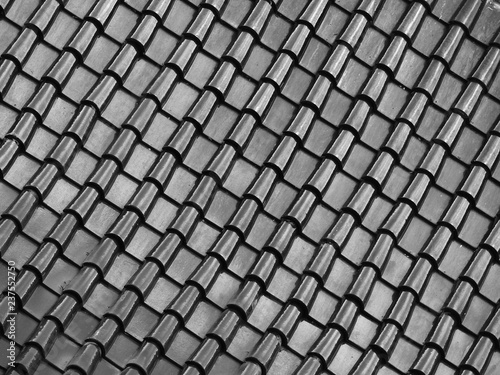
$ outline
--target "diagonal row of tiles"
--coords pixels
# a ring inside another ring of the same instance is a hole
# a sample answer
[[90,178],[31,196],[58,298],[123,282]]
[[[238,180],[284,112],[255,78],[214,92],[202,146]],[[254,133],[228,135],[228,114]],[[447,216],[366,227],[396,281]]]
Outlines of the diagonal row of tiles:
[[[239,329],[250,317],[255,303],[282,264],[298,232],[315,233],[319,244],[309,267],[242,368],[245,373],[260,373],[271,367],[270,373],[276,373],[282,346],[287,346],[299,322],[308,317],[316,293],[327,283],[335,259],[340,256],[347,240],[384,184],[393,164],[397,162],[428,101],[432,100],[438,82],[478,9],[469,1],[461,9],[396,123],[395,129],[347,205],[324,224],[319,205],[333,176],[343,169],[355,146],[368,116],[380,101],[384,87],[393,76],[403,53],[427,10],[425,5],[413,3],[342,125],[334,142],[280,222],[245,279],[244,284],[184,369],[184,373],[202,373],[213,366],[218,353],[228,350]],[[239,204],[235,214],[224,227],[221,235],[180,291],[124,370],[128,373],[152,370],[159,356],[168,352],[176,333],[183,329],[200,300],[208,295],[221,271],[227,269],[240,242],[248,238],[259,212],[266,204],[276,182],[284,176],[315,118],[331,109],[324,102],[337,84],[342,71],[377,7],[377,2],[363,2],[354,14],[303,101],[294,120],[283,134],[278,145]],[[325,9],[326,2],[311,2],[250,101],[242,110],[243,115],[203,172],[164,236],[122,292],[119,298],[68,365],[68,371],[90,372],[107,353],[161,275],[166,273],[201,218],[210,214],[211,199],[226,180],[232,161],[243,151],[254,128],[258,126]],[[259,37],[272,8],[268,2],[260,2],[248,18],[216,73],[167,146],[119,218],[83,265],[82,269],[47,315],[21,354],[21,365],[33,372],[54,342],[110,269],[118,254],[130,241],[137,223],[145,221],[160,192],[165,189],[176,166],[189,151],[191,140],[200,133],[216,103],[224,99],[234,75],[239,71],[254,39]],[[434,180],[445,155],[449,154],[464,121],[468,121],[482,91],[487,88],[498,61],[498,47],[493,46],[475,73],[409,184],[405,192],[376,234],[377,238],[358,270],[357,280],[347,289],[341,304],[298,367],[301,374],[322,371],[350,371],[336,368],[337,349],[348,340],[352,325],[369,300],[372,286],[383,271],[385,262]],[[201,9],[173,55],[122,127],[118,139],[103,157],[103,161],[21,274],[18,291],[21,305],[25,303],[65,248],[80,224],[86,222],[99,198],[104,196],[118,172],[123,168],[135,143],[143,137],[148,120],[168,98],[168,90],[185,72],[194,51],[202,42],[222,4],[211,4]],[[470,173],[436,227],[433,239],[412,263],[411,271],[398,289],[399,296],[372,345],[352,371],[367,373],[378,371],[378,363],[389,359],[389,371],[406,371],[412,364],[393,347],[411,308],[421,296],[451,237],[458,235],[460,227],[488,175],[492,174],[498,152],[498,133],[497,129],[490,133],[486,146],[470,169]],[[40,200],[46,196],[54,180],[65,171],[77,144],[81,146],[95,119],[124,77],[136,54],[144,52],[148,33],[141,42],[138,30],[145,30],[158,20],[152,15],[144,19],[90,93],[83,101],[79,112],[44,165],[5,215],[2,223],[5,243],[9,243],[26,222]],[[467,302],[486,274],[483,265],[496,260],[498,227],[476,252],[434,330],[441,332],[446,325],[448,331],[438,344],[430,337],[414,365],[414,370],[435,369],[453,332],[451,320],[460,322]],[[41,118],[56,89],[65,79],[60,76],[46,80],[10,135],[4,153],[7,165],[26,144],[37,116]],[[492,321],[482,332],[462,368],[481,372],[493,347],[497,323],[492,311]],[[97,29],[94,19],[103,27],[114,6],[103,1],[72,42],[76,46],[89,45]],[[68,71],[86,52],[75,47],[64,52],[58,61]],[[13,72],[24,59],[18,52],[11,52],[4,69]],[[464,303],[461,307],[453,306],[454,299]],[[58,66],[56,73],[65,72]]]

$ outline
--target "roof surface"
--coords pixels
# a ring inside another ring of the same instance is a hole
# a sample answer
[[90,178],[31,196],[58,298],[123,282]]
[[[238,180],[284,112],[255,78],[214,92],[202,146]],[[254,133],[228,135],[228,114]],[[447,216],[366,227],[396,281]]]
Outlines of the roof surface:
[[[0,374],[81,374],[286,375],[498,374],[500,370],[500,223],[500,74],[500,2],[492,0],[384,1],[330,1],[168,0],[0,0],[0,272],[1,298]],[[9,332],[8,266],[15,263],[17,305],[14,368],[8,364]]]

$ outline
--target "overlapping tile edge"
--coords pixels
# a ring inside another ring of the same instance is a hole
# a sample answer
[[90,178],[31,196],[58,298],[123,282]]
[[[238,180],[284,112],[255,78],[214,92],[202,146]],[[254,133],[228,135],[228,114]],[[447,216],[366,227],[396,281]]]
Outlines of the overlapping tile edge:
[[[377,110],[424,18],[432,12],[432,6],[423,1],[405,3],[409,9],[402,17],[366,81],[339,125],[331,124],[339,131],[283,216],[276,221],[276,227],[242,281],[242,285],[185,363],[170,364],[184,374],[212,373],[225,353],[243,374],[331,374],[339,371],[350,374],[449,373],[473,374],[492,373],[499,362],[499,323],[498,300],[488,302],[493,308],[478,333],[463,326],[474,297],[479,295],[488,273],[499,260],[500,239],[498,213],[490,220],[488,230],[460,275],[453,280],[453,289],[436,316],[429,336],[419,345],[405,334],[413,310],[422,299],[452,240],[458,240],[486,182],[497,171],[500,147],[500,126],[497,119],[459,186],[422,249],[411,258],[411,266],[399,285],[391,286],[393,302],[379,320],[366,311],[369,303],[378,297],[375,285],[383,280],[392,251],[400,246],[409,224],[417,216],[430,187],[435,186],[446,157],[453,154],[463,128],[471,122],[478,105],[495,78],[500,56],[498,37],[493,41],[449,111],[445,122],[428,145],[428,151],[413,172],[405,190],[394,203],[386,219],[371,235],[371,244],[362,262],[355,263],[342,253],[362,225],[375,198],[381,195],[394,167],[400,164],[411,137],[416,134],[423,114],[433,100],[463,38],[469,35],[485,5],[472,0],[461,3],[436,49],[426,60],[426,67],[397,117],[391,120],[393,129],[358,182],[352,196],[340,210],[329,209],[334,218],[316,241],[308,235],[314,214],[326,206],[324,198],[334,177],[345,168],[366,128],[368,118]],[[321,0],[308,2],[249,100],[241,109],[238,121],[197,179],[187,199],[178,206],[176,216],[166,227],[163,236],[121,291],[115,303],[99,319],[98,326],[81,344],[72,339],[78,351],[59,369],[49,361],[57,339],[67,334],[70,323],[87,302],[97,286],[110,281],[105,279],[120,254],[124,254],[138,226],[146,223],[158,199],[165,192],[177,167],[183,164],[216,107],[225,101],[254,44],[260,40],[271,16],[279,13],[282,5],[259,0],[236,32],[218,67],[115,222],[81,265],[80,269],[20,349],[16,368],[2,368],[10,373],[93,373],[108,355],[140,306],[144,304],[159,278],[167,274],[180,251],[186,247],[198,223],[205,220],[237,157],[244,156],[255,130],[263,125],[267,112],[287,81],[310,39],[325,20],[329,2]],[[328,108],[327,99],[336,88],[366,29],[373,23],[384,2],[361,1],[330,48],[330,54],[299,104],[294,116],[247,191],[239,199],[237,209],[228,222],[221,225],[221,234],[173,299],[135,353],[122,367],[111,363],[113,369],[127,374],[161,372],[160,360],[167,358],[179,332],[184,332],[196,307],[208,298],[221,274],[228,272],[239,246],[248,240],[277,183],[284,180],[298,150],[302,150],[315,122]],[[200,7],[175,49],[141,97],[91,175],[39,245],[33,257],[20,266],[17,285],[18,307],[22,312],[35,291],[45,281],[58,259],[69,260],[63,255],[76,232],[88,222],[98,204],[103,202],[116,177],[124,171],[136,146],[143,139],[154,116],[164,108],[177,82],[183,82],[197,51],[203,47],[213,23],[224,14],[225,1],[205,1]],[[2,216],[0,224],[0,246],[3,256],[72,162],[115,93],[124,84],[135,61],[144,54],[157,28],[166,19],[171,1],[150,1],[142,12],[142,17],[87,95],[82,100],[75,115],[43,163]],[[4,179],[16,158],[25,152],[53,103],[122,2],[98,0],[41,81],[35,93],[20,110],[18,118],[0,146],[0,169]],[[261,295],[269,296],[270,285],[287,258],[295,240],[305,235],[315,247],[314,254],[268,328],[258,334],[262,336],[241,363],[229,350],[239,330],[247,325]],[[2,103],[17,73],[23,68],[38,40],[42,40],[64,2],[44,1],[3,56],[0,65]],[[326,288],[332,277],[345,278],[346,274],[331,275],[338,258],[355,268],[356,277],[341,296]],[[304,355],[289,345],[302,321],[310,322],[321,331]],[[378,324],[375,336],[365,348],[352,343],[352,331],[362,313]],[[327,324],[321,324],[310,314],[320,289],[339,299],[338,307],[333,306]],[[447,358],[458,331],[473,335],[473,344],[466,348],[458,364]],[[410,364],[399,350],[403,341],[419,351]],[[354,348],[360,358],[350,364],[341,348]],[[0,302],[4,330],[8,312],[5,292]],[[7,16],[15,1],[5,2],[1,8]]]

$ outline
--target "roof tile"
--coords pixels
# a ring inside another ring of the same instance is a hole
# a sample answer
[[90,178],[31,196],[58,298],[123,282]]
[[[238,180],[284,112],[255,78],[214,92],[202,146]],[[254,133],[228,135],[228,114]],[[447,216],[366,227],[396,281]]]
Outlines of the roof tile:
[[106,275],[114,260],[114,258],[119,247],[117,242],[110,237],[108,237],[103,239],[95,249],[89,254],[85,260],[84,265],[87,265],[87,267],[92,267],[100,272],[101,275]]
[[[64,356],[34,343],[33,328],[19,337],[19,370],[129,373],[237,373],[275,373],[337,372],[394,374],[401,372],[492,372],[498,347],[493,318],[498,254],[496,215],[497,159],[496,103],[494,74],[500,54],[493,38],[494,25],[483,27],[495,12],[471,2],[407,3],[399,0],[328,3],[322,0],[299,5],[261,1],[251,11],[249,2],[222,1],[120,2],[92,0],[84,4],[52,2],[12,2],[0,27],[8,33],[4,48],[12,41],[26,45],[0,64],[4,104],[0,106],[5,139],[0,150],[3,175],[1,211],[8,209],[0,222],[3,260],[16,260],[21,319],[57,323],[49,332],[56,348],[66,342]],[[90,330],[99,327],[94,340],[74,330],[91,314]],[[21,24],[33,17],[23,30],[10,22]]]
[[429,344],[433,343],[432,344],[443,354],[448,344],[452,337],[453,330],[455,325],[455,321],[451,317],[451,316],[446,314],[441,316],[433,331],[429,340]]
[[35,14],[34,14],[26,25],[34,27],[39,34],[43,35],[47,29],[48,26],[58,10],[60,4],[55,0],[50,0],[52,1],[43,2],[38,9]]
[[377,339],[373,344],[375,351],[380,351],[384,357],[389,357],[389,353],[391,349],[395,343],[397,334],[397,327],[391,323],[387,323],[384,327]]
[[17,69],[17,67],[14,61],[5,59],[0,63],[0,93],[3,97],[6,94],[8,86]]
[[275,255],[269,252],[264,252],[248,275],[250,279],[256,281],[262,285],[266,285],[270,280],[272,276],[273,269],[277,261]]
[[266,368],[271,364],[273,359],[278,351],[280,347],[280,339],[275,335],[271,333],[267,333],[261,341],[253,351],[247,359],[253,362],[257,362],[261,369]]
[[6,136],[6,138],[12,138],[19,142],[23,148],[27,148],[27,147],[36,127],[36,123],[37,121],[36,116],[30,113],[24,113],[14,125]]
[[348,47],[342,44],[338,44],[331,53],[330,57],[325,64],[321,71],[323,73],[333,82],[338,82],[340,74],[347,61],[350,54],[350,51]]
[[150,293],[159,274],[160,269],[156,263],[152,261],[149,261],[144,263],[142,267],[137,270],[136,272],[127,283],[127,287],[134,291],[144,300],[146,296]]
[[357,314],[359,310],[359,308],[357,304],[347,299],[345,299],[337,312],[332,318],[330,324],[334,327],[339,330],[344,337],[348,334],[353,325]]
[[248,54],[253,43],[254,39],[250,33],[243,31],[238,36],[225,56],[222,58],[230,60],[242,70],[243,62]]
[[477,196],[485,180],[486,176],[486,170],[483,168],[475,165],[469,175],[460,188],[460,191],[456,194],[460,193],[466,196],[471,202],[475,202]]
[[352,230],[356,220],[352,214],[348,212],[344,212],[335,224],[327,234],[326,239],[336,246],[341,247],[345,242],[351,231]]
[[375,192],[375,190],[371,185],[367,184],[362,184],[359,189],[352,197],[348,204],[343,208],[348,212],[355,216],[358,221],[361,221],[364,216],[365,211],[367,208]]
[[450,229],[456,231],[464,218],[465,213],[468,208],[470,204],[465,197],[456,197],[446,213],[442,219],[443,225],[446,225],[450,227]]
[[259,1],[257,5],[250,14],[243,25],[241,26],[244,30],[249,32],[254,35],[254,37],[258,39],[260,34],[269,15],[271,10],[271,6],[268,2],[264,1]]
[[479,288],[486,273],[486,271],[491,260],[491,256],[488,251],[480,248],[472,261],[466,269],[463,278],[472,283],[477,288]]
[[191,24],[187,31],[185,33],[185,37],[189,37],[192,38],[200,44],[202,44],[205,37],[208,33],[208,30],[211,25],[213,20],[215,16],[213,12],[208,8],[203,8],[198,14],[195,20]]
[[275,90],[273,86],[267,82],[261,85],[253,97],[246,106],[245,110],[253,114],[258,120],[262,121],[263,115],[266,109],[269,105],[274,95]]
[[379,361],[380,361],[377,355],[372,349],[369,349],[353,369],[353,375],[370,374],[374,374],[378,365]]
[[168,233],[154,248],[149,257],[153,261],[155,261],[158,265],[162,267],[163,273],[171,261],[172,256],[176,253],[179,248],[181,242],[181,238],[177,234],[173,233]]
[[113,340],[116,338],[119,333],[120,326],[115,320],[107,318],[107,319],[103,320],[99,326],[95,330],[91,337],[93,342],[99,345],[101,350],[108,351],[113,344]]
[[427,104],[428,98],[423,94],[418,92],[413,95],[403,111],[403,112],[399,118],[402,121],[407,121],[415,130],[416,125],[419,121],[422,115],[423,115],[424,109]]
[[382,151],[382,152],[373,164],[366,176],[365,179],[373,184],[376,189],[381,190],[385,180],[389,176],[389,172],[392,167],[394,162],[394,158],[386,151]]
[[238,327],[237,328],[237,324],[240,319],[237,314],[229,310],[225,312],[220,320],[210,333],[211,336],[214,336],[219,343],[227,347],[230,339],[233,335]]
[[387,317],[387,321],[397,326],[401,329],[405,324],[408,321],[413,303],[415,302],[416,298],[412,291],[406,290],[402,290],[393,306],[392,307]]
[[66,85],[70,75],[76,65],[76,58],[71,53],[67,52],[61,55],[51,69],[46,73],[44,77],[54,83],[60,89]]
[[[131,371],[132,375],[137,367],[145,371],[151,371],[155,363],[153,358],[157,358],[160,354],[160,350],[156,344],[149,342],[145,341],[143,345],[128,362],[127,366],[135,366],[133,367],[127,367],[126,371]],[[139,370],[136,371],[139,372]]]
[[261,287],[257,281],[250,280],[245,283],[240,291],[228,302],[228,306],[234,309],[238,313],[246,318],[250,316],[252,312],[255,307],[253,305],[257,298],[257,295],[261,292]]
[[176,162],[177,162],[175,156],[168,152],[161,154],[161,156],[149,172],[145,178],[158,185],[162,190],[166,189],[169,182],[169,179],[173,173]]
[[53,185],[58,179],[58,173],[57,169],[54,165],[50,164],[44,164],[46,165],[37,171],[37,172],[26,186],[26,188],[32,189],[40,197],[47,197],[48,193]]
[[433,348],[425,348],[425,349],[420,358],[418,358],[412,366],[412,370],[418,371],[424,374],[428,374],[432,372],[439,360],[439,355],[438,351]]
[[373,21],[373,17],[381,2],[378,0],[363,0],[356,10],[358,12],[365,14],[365,15],[369,21]]
[[306,275],[298,288],[290,300],[298,304],[301,309],[308,311],[312,303],[316,290],[318,286],[318,281],[314,278],[312,276]]
[[268,159],[266,163],[275,170],[278,175],[283,176],[287,166],[292,158],[293,155],[296,148],[297,143],[294,138],[288,136],[284,136],[278,145],[275,149],[273,153]]
[[141,53],[144,53],[146,46],[152,38],[154,32],[157,26],[158,20],[153,16],[148,14],[144,16],[141,21],[137,25],[130,36],[128,40],[129,43],[134,43],[136,47],[140,49]]
[[98,346],[93,343],[90,343],[81,348],[78,352],[68,364],[69,371],[75,371],[75,373],[82,371],[92,371],[95,367],[99,359],[99,355],[98,354],[99,350]]
[[[326,330],[311,349],[309,354],[314,356],[320,359],[323,364],[330,363],[336,348],[342,340],[342,334],[340,330],[336,328],[330,328]],[[343,306],[355,307],[356,306],[348,301]]]
[[395,129],[393,131],[392,135],[383,147],[383,149],[390,153],[397,159],[399,159],[403,149],[407,143],[408,140],[411,133],[411,127],[406,123],[398,122]]
[[440,44],[435,52],[434,56],[443,60],[443,62],[450,66],[453,57],[459,47],[459,45],[462,40],[464,33],[463,29],[456,25],[452,25],[450,30]]
[[459,97],[457,102],[455,105],[456,111],[469,120],[472,111],[477,102],[482,91],[482,87],[478,84],[474,82],[470,82],[466,88],[463,94]]
[[300,310],[296,306],[292,305],[288,305],[285,309],[283,313],[277,318],[274,324],[272,324],[268,331],[279,335],[285,344],[288,342],[297,323],[300,315]]
[[310,33],[310,31],[305,25],[299,24],[295,30],[291,34],[289,38],[285,41],[281,51],[290,53],[297,61],[305,45]]
[[453,317],[459,321],[461,321],[465,315],[467,305],[472,297],[473,293],[473,286],[467,281],[460,281],[453,294],[449,300],[446,304],[445,308]]
[[437,60],[432,60],[431,62],[422,76],[417,85],[417,89],[425,94],[430,98],[434,97],[437,86],[438,88],[438,83],[444,71],[445,67],[441,61]]
[[376,69],[374,74],[372,75],[367,83],[363,89],[361,93],[360,98],[367,101],[372,107],[376,107],[382,93],[383,88],[384,88],[387,81],[388,77],[387,73],[383,70],[379,69]]
[[492,341],[485,337],[481,337],[477,343],[473,348],[466,359],[464,365],[464,369],[466,365],[471,370],[465,370],[464,373],[468,371],[473,374],[476,371],[480,373],[482,372],[486,365],[488,357],[493,345]]
[[353,50],[361,38],[361,36],[367,24],[366,16],[362,15],[362,13],[356,13],[340,37],[338,42],[343,41],[348,47],[350,46]]
[[337,165],[332,161],[328,159],[324,159],[319,166],[314,174],[311,175],[306,184],[304,188],[310,189],[312,192],[316,194],[318,198],[322,198],[332,177],[337,167]]
[[411,40],[415,33],[424,15],[426,10],[424,6],[420,3],[416,2],[411,7],[407,13],[405,17],[396,30],[396,33],[399,33],[409,41]]
[[117,0],[102,0],[97,2],[87,16],[92,22],[96,22],[98,26],[102,29],[104,29],[104,26],[111,15],[117,3]]
[[453,22],[457,22],[462,26],[470,33],[472,27],[471,27],[476,14],[479,10],[479,4],[472,1],[464,1],[460,9],[453,18]]
[[234,231],[230,230],[226,230],[222,236],[216,241],[214,246],[210,249],[210,253],[217,257],[224,263],[227,265],[228,261],[232,254],[234,249],[237,244],[239,240],[238,236]]
[[358,276],[356,280],[350,288],[346,294],[346,298],[349,297],[353,299],[362,306],[366,303],[367,300],[370,293],[370,289],[376,277],[376,273],[374,269],[370,267],[363,267]]
[[298,367],[297,371],[297,375],[302,375],[312,373],[317,373],[321,368],[321,364],[318,358],[314,357],[307,357],[306,361],[301,363],[300,367]]
[[218,96],[223,97],[228,93],[229,87],[232,80],[235,74],[236,70],[232,63],[227,62],[223,62],[223,63],[207,85],[207,89],[211,89],[215,91]]
[[350,112],[348,117],[344,122],[343,126],[348,126],[356,135],[358,138],[360,135],[360,131],[364,126],[369,115],[370,110],[370,106],[366,102],[362,100],[358,100]]
[[165,17],[166,17],[167,8],[169,7],[170,3],[171,2],[166,2],[159,0],[153,0],[148,3],[148,4],[144,10],[145,13],[150,14],[157,18],[159,22],[163,22]]
[[56,90],[54,86],[49,83],[43,83],[40,88],[38,92],[30,99],[26,105],[25,110],[32,112],[40,119],[45,116],[45,115],[48,110]]
[[406,203],[410,204],[416,210],[422,201],[423,197],[427,190],[430,183],[430,180],[428,176],[423,174],[419,174],[413,179],[412,183],[408,187],[401,199]]
[[106,318],[115,318],[122,325],[121,329],[128,324],[135,310],[139,304],[139,299],[136,293],[128,290],[123,292],[120,297],[110,309],[107,314]]
[[28,55],[34,46],[36,42],[38,37],[35,31],[28,29],[24,29],[20,35],[17,40],[14,41],[4,54],[3,56],[12,59],[18,66],[22,66],[25,62],[28,57]]
[[303,11],[299,18],[299,21],[303,22],[311,28],[313,29],[318,25],[316,25],[327,4],[325,0],[318,0],[310,3]]
[[490,49],[473,74],[470,80],[477,80],[477,82],[484,85],[485,87],[489,85],[493,77],[493,73],[499,63],[500,59],[500,51],[497,47],[493,49]]
[[18,199],[14,203],[14,204],[7,209],[2,216],[7,217],[15,221],[19,226],[24,227],[29,219],[29,217],[33,211],[35,207],[36,202],[38,198],[33,192],[27,190],[22,192]]
[[79,299],[79,301],[86,301],[89,297],[92,292],[93,292],[93,288],[97,283],[99,275],[96,269],[92,267],[84,267],[77,275],[68,286],[65,290],[70,294]]
[[393,76],[397,66],[401,60],[404,50],[407,44],[406,40],[400,36],[396,36],[391,42],[385,53],[381,58],[378,64],[380,68],[386,70],[389,75]]
[[244,238],[248,235],[254,218],[258,208],[257,204],[253,199],[249,199],[244,201],[228,224],[227,223],[227,227],[237,232]]
[[199,288],[202,293],[207,293],[216,278],[221,265],[217,258],[213,257],[209,257],[204,261],[201,264],[194,272],[187,282]]
[[[329,79],[323,76],[319,76],[311,88],[309,92],[304,100],[304,105],[307,105],[311,107],[317,112],[319,112],[331,87],[331,83]],[[300,123],[298,119],[296,119],[293,124],[297,124]]]
[[167,94],[174,82],[177,78],[177,73],[171,67],[165,67],[161,72],[156,78],[154,82],[146,91],[147,96],[157,100],[158,104],[164,103]]

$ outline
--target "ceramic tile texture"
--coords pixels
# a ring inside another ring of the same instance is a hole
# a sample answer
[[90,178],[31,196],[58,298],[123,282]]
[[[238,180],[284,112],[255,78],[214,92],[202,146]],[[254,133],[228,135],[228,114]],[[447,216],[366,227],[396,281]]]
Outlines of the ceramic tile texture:
[[[495,375],[500,370],[500,93],[500,4],[494,0],[330,0],[0,0],[0,320],[0,374],[247,375],[443,375]],[[16,360],[9,366],[7,268],[10,261],[16,265]]]

